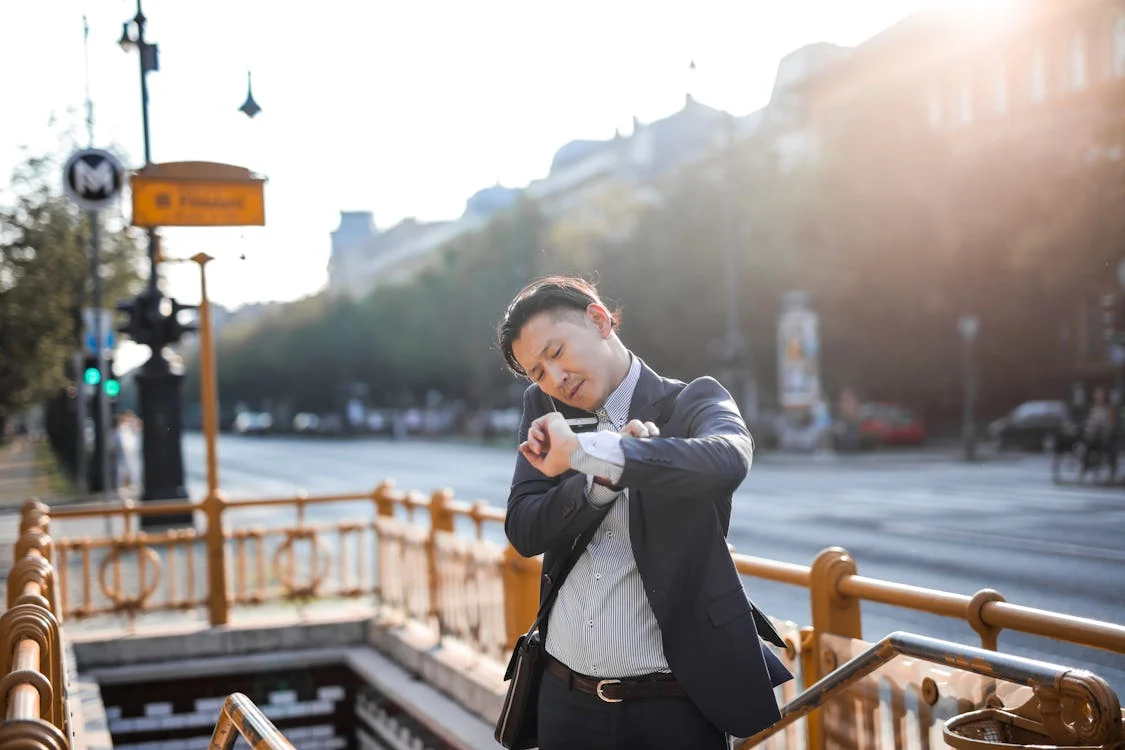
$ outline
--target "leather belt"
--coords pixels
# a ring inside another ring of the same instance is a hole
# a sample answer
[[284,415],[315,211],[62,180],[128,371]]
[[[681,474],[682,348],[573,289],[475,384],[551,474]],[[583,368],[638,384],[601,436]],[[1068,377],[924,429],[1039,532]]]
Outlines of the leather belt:
[[606,703],[619,703],[625,700],[644,698],[685,696],[686,692],[671,674],[656,674],[642,678],[622,679],[601,679],[589,677],[574,671],[547,653],[547,669],[565,683],[573,690],[577,690],[594,696]]

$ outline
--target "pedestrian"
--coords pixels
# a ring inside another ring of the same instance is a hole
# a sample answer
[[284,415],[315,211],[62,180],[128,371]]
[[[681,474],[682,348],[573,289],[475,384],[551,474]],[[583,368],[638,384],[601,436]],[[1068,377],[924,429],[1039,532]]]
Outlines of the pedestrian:
[[625,346],[617,334],[620,314],[607,308],[594,285],[578,278],[555,276],[531,283],[514,298],[498,328],[498,342],[508,369],[531,380],[524,394],[517,455],[504,528],[513,548],[526,557],[544,554],[541,603],[560,576],[565,577],[539,631],[547,655],[538,697],[538,740],[541,750],[728,748],[731,736],[749,737],[780,719],[774,688],[793,677],[762,639],[784,646],[773,626],[748,598],[726,543],[733,496],[752,463],[753,441],[731,395],[711,376],[686,383],[659,376]]
[[126,411],[119,416],[114,434],[114,450],[116,457],[117,486],[122,489],[127,488],[134,492],[140,483],[139,448],[139,420],[132,411]]

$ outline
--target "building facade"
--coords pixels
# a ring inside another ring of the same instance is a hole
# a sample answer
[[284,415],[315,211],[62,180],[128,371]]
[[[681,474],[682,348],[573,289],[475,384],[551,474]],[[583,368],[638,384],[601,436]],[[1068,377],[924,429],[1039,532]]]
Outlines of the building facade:
[[[1106,131],[1122,133],[1120,104],[1125,103],[1125,0],[1015,0],[989,10],[975,8],[953,11],[947,7],[923,10],[890,27],[807,79],[800,88],[806,104],[806,138],[809,142],[872,145],[908,133],[933,135],[949,156],[986,169],[995,153],[1017,153],[1040,170],[1023,172],[1025,183],[1011,182],[1006,190],[1016,193],[1038,186],[1034,183],[1071,179],[1082,164],[1111,171],[1121,161],[1118,183],[1125,177],[1124,144]],[[1071,251],[1076,266],[1065,270],[1073,277],[1071,314],[1062,313],[1038,334],[1044,366],[1058,369],[1059,377],[1107,383],[1114,370],[1105,341],[1101,302],[1106,293],[1125,294],[1114,273],[1118,261],[1093,244]],[[1098,232],[1118,232],[1122,229],[1088,227],[1089,232],[1070,231],[1066,243],[1095,243]],[[1107,211],[1089,204],[1083,222],[1104,222]]]

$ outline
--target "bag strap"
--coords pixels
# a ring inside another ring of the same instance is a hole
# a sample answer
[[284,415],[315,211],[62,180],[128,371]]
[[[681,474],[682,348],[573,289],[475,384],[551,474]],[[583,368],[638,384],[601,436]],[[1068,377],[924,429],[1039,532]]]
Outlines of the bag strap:
[[612,506],[612,503],[606,505],[604,510],[598,514],[596,520],[592,521],[576,539],[571,549],[570,554],[558,574],[540,608],[534,621],[527,632],[528,637],[538,628],[549,612],[566,578],[586,548]]

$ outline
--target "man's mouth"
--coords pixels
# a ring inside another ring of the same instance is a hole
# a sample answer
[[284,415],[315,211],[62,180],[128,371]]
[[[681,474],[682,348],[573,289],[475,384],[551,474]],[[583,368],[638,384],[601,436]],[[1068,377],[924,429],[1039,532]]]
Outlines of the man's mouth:
[[580,380],[576,385],[572,387],[568,393],[568,400],[572,400],[580,390],[584,382]]

